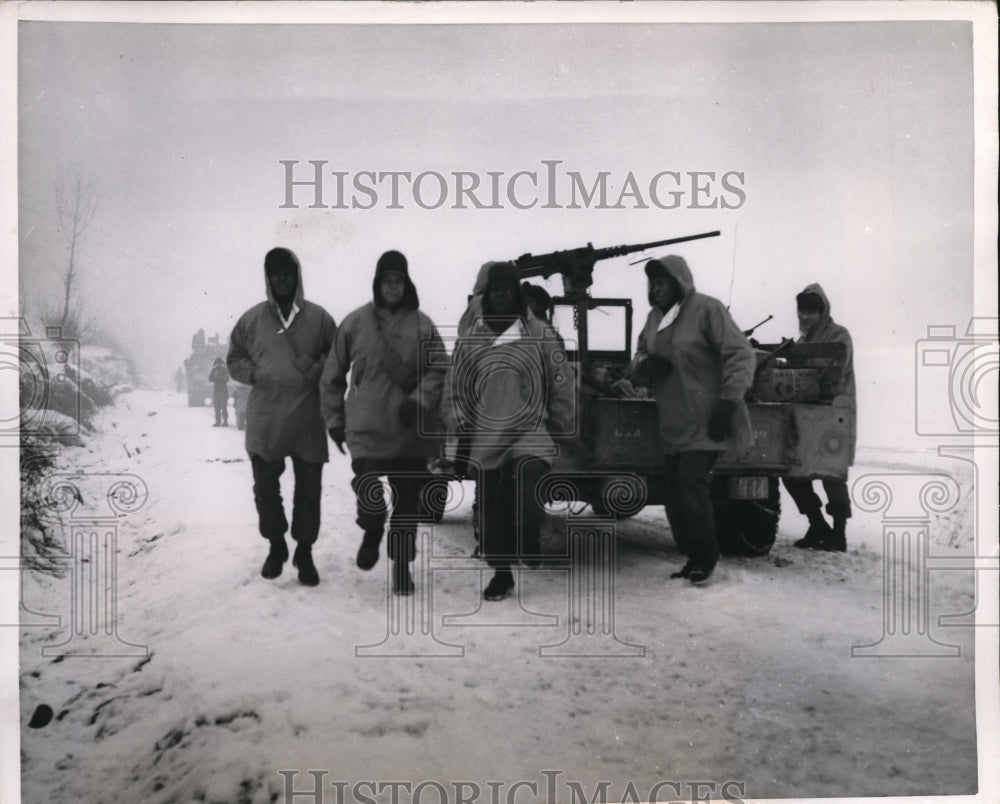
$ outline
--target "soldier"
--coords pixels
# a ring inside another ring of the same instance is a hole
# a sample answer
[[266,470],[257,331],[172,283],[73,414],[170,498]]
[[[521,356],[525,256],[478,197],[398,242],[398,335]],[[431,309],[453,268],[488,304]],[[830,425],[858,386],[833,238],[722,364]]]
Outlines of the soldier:
[[574,377],[553,330],[528,313],[515,266],[510,263],[489,263],[479,309],[469,316],[467,329],[458,337],[441,407],[450,433],[460,434],[468,443],[469,456],[476,475],[483,556],[495,572],[482,595],[489,602],[509,597],[515,585],[511,567],[517,559],[534,564],[540,555],[539,534],[545,513],[535,491],[542,476],[547,472],[553,449],[562,436],[570,435],[574,420]]
[[524,297],[529,311],[542,322],[552,324],[552,318],[553,306],[550,295],[543,287],[527,282],[523,282],[521,286],[522,293]]
[[[856,413],[856,397],[851,336],[846,328],[834,322],[830,314],[830,306],[827,296],[819,284],[814,283],[807,286],[796,298],[800,335],[797,343],[840,343],[846,346],[846,354],[842,362],[820,357],[809,359],[806,364],[822,369],[820,389],[821,397],[833,400],[833,405],[845,407]],[[822,479],[827,499],[826,511],[832,518],[832,528],[823,516],[821,500],[813,488],[813,480],[808,478],[783,478],[783,482],[801,514],[807,517],[809,526],[804,537],[794,543],[794,547],[846,552],[846,521],[852,514],[849,494],[846,481],[835,479]],[[852,425],[849,446],[849,465],[853,465],[856,433]]]
[[284,535],[288,528],[280,491],[280,476],[285,469],[285,457],[291,457],[295,478],[291,534],[297,545],[293,560],[301,584],[314,587],[320,581],[311,552],[319,531],[322,466],[328,459],[325,429],[320,408],[319,381],[323,366],[334,340],[336,328],[333,318],[320,306],[304,299],[300,263],[289,249],[275,248],[268,252],[264,260],[266,300],[244,312],[232,331],[226,363],[233,378],[251,387],[247,407],[246,446],[251,462],[260,535],[269,541],[269,552],[261,571],[263,578],[278,578],[289,555]]
[[[703,584],[709,579],[719,558],[710,488],[713,469],[720,454],[735,445],[744,446],[751,442],[750,420],[744,397],[752,384],[756,363],[753,349],[720,301],[696,291],[690,270],[684,258],[674,255],[647,261],[648,297],[652,308],[639,338],[637,351],[628,375],[651,388],[657,403],[662,448],[665,454],[665,511],[676,543],[689,557],[683,568],[670,577],[688,578],[692,584]],[[631,380],[623,380],[617,385],[628,397],[636,394]]]
[[229,374],[221,357],[215,359],[213,367],[208,376],[208,380],[213,386],[213,401],[215,416],[215,426],[228,426],[228,400],[229,396],[228,387]]
[[419,310],[419,299],[403,253],[388,250],[378,260],[375,271],[372,301],[353,311],[343,321],[321,378],[322,406],[329,435],[343,455],[346,442],[354,475],[352,486],[357,498],[357,523],[364,533],[355,561],[360,569],[369,570],[377,563],[387,515],[379,476],[386,476],[395,496],[389,527],[388,557],[393,561],[393,592],[398,595],[412,595],[414,587],[409,567],[415,556],[416,523],[420,515],[420,495],[428,479],[427,460],[438,452],[438,439],[424,437],[418,429],[422,419],[428,432],[428,417],[438,408],[445,366],[421,366],[421,343],[437,343],[436,355],[445,355],[442,341],[431,319]]

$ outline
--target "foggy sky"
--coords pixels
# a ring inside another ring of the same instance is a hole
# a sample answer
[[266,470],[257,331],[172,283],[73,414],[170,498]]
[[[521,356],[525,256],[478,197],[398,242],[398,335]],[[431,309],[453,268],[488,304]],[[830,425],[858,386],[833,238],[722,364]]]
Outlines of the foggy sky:
[[[188,352],[191,336],[200,326],[225,338],[241,312],[264,297],[262,255],[275,244],[292,248],[302,260],[305,297],[326,307],[337,321],[370,298],[375,260],[390,247],[406,253],[424,310],[442,327],[456,323],[479,266],[487,260],[582,246],[648,241],[719,229],[722,237],[671,249],[688,257],[698,288],[724,300],[742,327],[776,316],[757,336],[764,341],[795,335],[794,294],[811,281],[824,284],[836,319],[852,330],[857,350],[862,433],[892,443],[884,428],[899,414],[875,402],[888,393],[912,403],[912,349],[929,324],[965,324],[973,311],[973,106],[971,22],[928,22],[490,26],[235,26],[21,22],[19,31],[20,273],[28,307],[50,297],[66,248],[55,229],[53,187],[60,177],[78,173],[93,180],[99,210],[78,254],[86,309],[136,357],[144,382],[165,386]],[[284,170],[278,160],[327,160],[331,171],[539,172],[547,159],[590,179],[607,170],[617,191],[628,172],[647,178],[661,171],[741,172],[746,200],[738,209],[448,209],[308,209],[310,193],[296,190],[302,209],[284,209]],[[638,330],[648,307],[641,268],[621,260],[597,264],[594,295],[632,295]]]

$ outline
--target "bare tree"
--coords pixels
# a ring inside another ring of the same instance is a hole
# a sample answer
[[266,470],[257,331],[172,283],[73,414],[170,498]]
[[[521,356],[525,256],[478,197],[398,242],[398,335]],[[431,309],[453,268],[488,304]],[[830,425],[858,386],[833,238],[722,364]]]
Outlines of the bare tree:
[[[61,180],[56,187],[56,208],[59,228],[69,247],[68,263],[62,275],[63,293],[63,307],[60,321],[65,333],[82,328],[80,302],[73,306],[74,290],[78,291],[78,275],[77,252],[84,234],[92,222],[97,211],[97,204],[91,182],[75,174],[69,181]],[[73,332],[78,335],[83,333]]]

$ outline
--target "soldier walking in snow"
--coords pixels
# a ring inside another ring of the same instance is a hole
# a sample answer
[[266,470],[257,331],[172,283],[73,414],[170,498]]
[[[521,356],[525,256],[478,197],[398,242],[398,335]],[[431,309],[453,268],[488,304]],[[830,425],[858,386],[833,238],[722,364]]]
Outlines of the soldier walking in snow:
[[476,475],[483,557],[495,572],[483,593],[484,600],[501,600],[510,595],[515,585],[512,567],[517,560],[534,564],[540,557],[539,535],[545,512],[536,492],[539,482],[548,470],[556,443],[573,432],[575,395],[574,376],[554,330],[528,312],[516,268],[512,263],[488,264],[480,305],[471,307],[453,355],[452,367],[446,380],[442,409],[449,431],[468,443],[469,461]]
[[386,476],[394,494],[387,552],[393,563],[393,592],[399,595],[411,595],[414,588],[409,566],[415,557],[416,526],[419,515],[421,493],[428,480],[427,461],[439,451],[440,438],[428,438],[418,429],[422,420],[427,433],[428,418],[438,409],[445,366],[420,365],[423,344],[438,344],[430,349],[441,358],[445,355],[442,341],[431,319],[419,310],[418,292],[409,276],[407,258],[398,251],[386,251],[379,259],[374,273],[372,301],[353,311],[343,321],[321,377],[322,409],[329,435],[342,454],[348,445],[354,477],[351,484],[357,499],[357,523],[364,535],[355,561],[360,569],[369,570],[377,563],[387,517],[380,476]]
[[[833,405],[847,408],[856,413],[856,394],[853,367],[853,348],[850,334],[846,328],[834,322],[830,314],[830,304],[821,286],[815,283],[807,286],[796,298],[800,332],[798,343],[841,343],[847,350],[843,359],[810,358],[805,365],[821,369],[820,397],[833,400]],[[823,478],[822,483],[827,496],[826,512],[832,517],[832,528],[823,516],[821,500],[813,488],[813,480],[809,478],[782,478],[783,482],[799,511],[808,518],[809,526],[804,537],[794,543],[794,547],[846,552],[846,521],[852,514],[848,488],[845,480]],[[856,433],[852,428],[850,435],[848,465],[853,465]]]
[[275,248],[268,252],[264,260],[266,299],[243,314],[231,333],[227,364],[233,379],[251,386],[246,413],[246,448],[251,460],[260,534],[269,541],[269,552],[260,574],[267,579],[278,577],[289,554],[284,535],[288,528],[280,490],[280,476],[285,469],[285,457],[291,457],[295,478],[291,532],[296,547],[293,562],[302,585],[315,586],[320,582],[311,552],[319,532],[322,465],[328,460],[325,428],[320,408],[319,379],[336,334],[335,322],[322,306],[304,300],[300,263],[289,249]]

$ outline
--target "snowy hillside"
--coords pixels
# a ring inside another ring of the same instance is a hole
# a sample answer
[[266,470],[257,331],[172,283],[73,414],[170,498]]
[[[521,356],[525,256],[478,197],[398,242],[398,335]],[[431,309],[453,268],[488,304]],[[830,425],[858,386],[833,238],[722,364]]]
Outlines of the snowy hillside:
[[[973,628],[941,626],[937,618],[974,609],[974,573],[939,562],[974,554],[970,465],[931,454],[861,453],[851,479],[878,472],[910,480],[921,473],[944,473],[959,494],[944,510],[928,515],[929,554],[940,559],[927,594],[930,628],[920,644],[949,658],[852,657],[851,647],[880,642],[883,632],[883,525],[880,512],[857,510],[848,527],[848,554],[817,553],[792,548],[806,526],[785,497],[777,544],[766,558],[725,559],[704,589],[668,578],[684,562],[669,537],[662,510],[651,507],[617,526],[617,566],[601,577],[615,586],[580,595],[560,566],[521,571],[515,598],[481,605],[485,566],[471,560],[471,486],[451,485],[457,500],[416,564],[417,595],[403,599],[387,595],[386,558],[367,574],[353,565],[358,539],[348,460],[334,451],[324,475],[323,524],[314,553],[322,582],[315,589],[299,585],[290,564],[274,582],[259,577],[266,547],[258,533],[242,432],[213,426],[210,409],[186,407],[183,395],[136,390],[101,412],[86,446],[65,449],[57,469],[80,489],[81,500],[63,515],[78,533],[116,534],[117,576],[98,560],[67,567],[62,577],[25,572],[22,622],[39,624],[21,629],[22,798],[23,802],[293,802],[288,790],[313,790],[318,779],[329,801],[410,801],[419,782],[424,802],[458,801],[459,782],[468,802],[490,802],[494,787],[505,802],[590,800],[604,784],[606,800],[648,800],[691,800],[693,781],[718,798],[938,795],[976,792],[977,776]],[[99,597],[71,607],[73,576],[118,595],[114,618]],[[108,514],[108,489],[125,479],[139,496],[115,493],[111,524],[85,519]],[[555,550],[568,523],[565,511],[551,514],[546,543]],[[291,469],[282,477],[286,503],[291,499]]]

